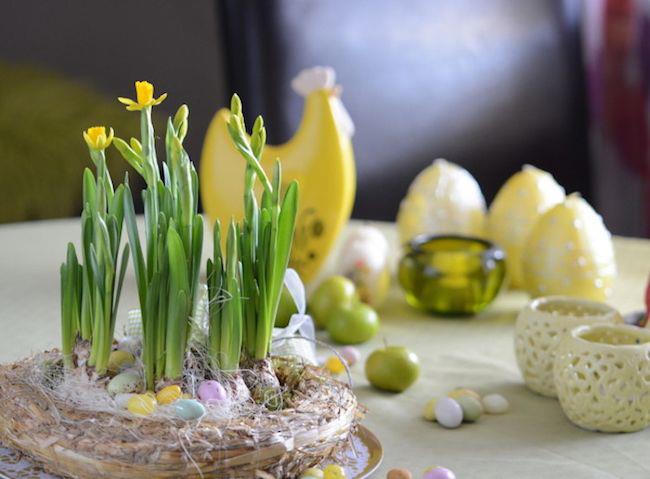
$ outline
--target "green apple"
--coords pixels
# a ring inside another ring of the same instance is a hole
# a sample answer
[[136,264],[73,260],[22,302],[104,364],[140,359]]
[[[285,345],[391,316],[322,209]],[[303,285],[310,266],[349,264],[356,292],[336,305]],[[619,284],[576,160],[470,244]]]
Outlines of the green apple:
[[288,324],[292,315],[298,312],[294,301],[291,295],[285,286],[283,287],[276,315],[275,323],[275,327],[286,327]]
[[386,346],[373,351],[367,359],[365,365],[365,371],[366,377],[371,384],[379,389],[394,392],[402,392],[412,385],[418,379],[420,372],[420,365],[419,360],[416,354],[404,347],[398,346]]
[[369,306],[360,302],[356,302],[348,305],[336,308],[330,315],[327,325],[327,329],[331,339],[335,342],[342,344],[357,344],[365,342],[372,338],[377,332],[379,328],[379,319],[377,313]]
[[308,302],[308,311],[318,329],[325,329],[334,310],[342,306],[346,306],[358,301],[358,297],[354,283],[346,277],[336,275],[329,278],[319,285],[317,289],[310,295]]

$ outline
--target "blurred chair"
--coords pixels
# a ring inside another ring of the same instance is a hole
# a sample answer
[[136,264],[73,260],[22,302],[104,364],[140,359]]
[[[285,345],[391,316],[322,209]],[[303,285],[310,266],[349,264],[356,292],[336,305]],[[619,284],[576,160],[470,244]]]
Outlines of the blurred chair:
[[228,90],[240,92],[248,112],[264,114],[272,142],[278,143],[291,137],[299,121],[303,100],[290,90],[290,81],[301,69],[318,64],[334,66],[343,89],[342,98],[356,124],[355,148],[359,178],[355,217],[393,220],[400,200],[414,176],[439,156],[464,165],[478,180],[489,200],[502,183],[526,162],[550,171],[570,191],[578,190],[588,197],[590,183],[579,35],[575,1],[547,0],[266,0],[224,0],[219,3],[225,43]]

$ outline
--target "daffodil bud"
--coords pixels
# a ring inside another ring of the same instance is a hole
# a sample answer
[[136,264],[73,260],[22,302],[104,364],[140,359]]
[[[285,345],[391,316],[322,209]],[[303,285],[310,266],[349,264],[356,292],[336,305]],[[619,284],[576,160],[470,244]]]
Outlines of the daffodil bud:
[[102,126],[95,126],[97,127],[92,127],[83,132],[83,137],[86,142],[88,146],[91,150],[105,150],[112,142],[114,133],[111,127],[107,136],[106,127]]

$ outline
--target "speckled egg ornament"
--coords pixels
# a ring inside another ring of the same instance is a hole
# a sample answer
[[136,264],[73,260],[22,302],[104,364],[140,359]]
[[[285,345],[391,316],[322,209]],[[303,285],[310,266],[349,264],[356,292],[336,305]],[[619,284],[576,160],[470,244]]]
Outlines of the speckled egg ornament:
[[611,235],[604,225],[602,219],[579,194],[575,193],[568,196],[564,202],[555,206],[541,216],[533,228],[527,240],[522,261],[526,288],[533,297],[548,295],[565,295],[603,301],[611,295],[613,283],[616,275],[616,266]]
[[488,215],[488,232],[490,239],[503,248],[506,254],[507,273],[512,287],[523,287],[524,283],[521,261],[526,240],[531,230],[541,215],[565,199],[565,191],[554,179],[551,174],[530,165],[524,165],[521,171],[513,175],[500,189],[490,207]]
[[417,176],[410,186],[407,194],[400,205],[397,221],[401,243],[405,243],[421,234],[454,234],[485,237],[485,200],[477,182],[467,170],[443,159],[437,159]]

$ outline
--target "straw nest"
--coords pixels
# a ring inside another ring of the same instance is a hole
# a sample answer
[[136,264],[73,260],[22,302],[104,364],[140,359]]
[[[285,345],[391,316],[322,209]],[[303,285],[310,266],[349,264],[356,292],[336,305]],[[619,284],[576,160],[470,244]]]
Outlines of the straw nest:
[[[52,388],[32,379],[45,357],[41,356],[0,367],[0,397],[4,398],[0,412],[0,441],[28,455],[51,473],[73,478],[130,478],[290,478],[334,455],[345,447],[359,415],[356,399],[348,386],[332,378],[319,368],[300,365],[300,374],[287,376],[287,372],[296,366],[275,368],[281,383],[292,391],[284,409],[275,412],[260,408],[255,414],[250,413],[227,419],[205,419],[187,422],[169,418],[138,418],[132,415],[86,409],[52,394]],[[57,356],[57,351],[44,355]]]

